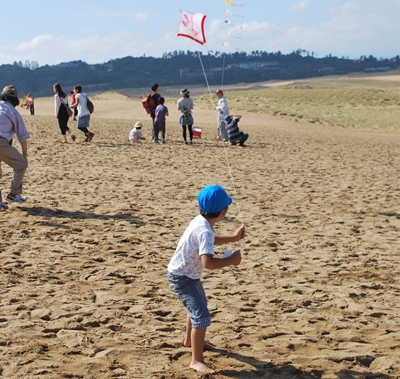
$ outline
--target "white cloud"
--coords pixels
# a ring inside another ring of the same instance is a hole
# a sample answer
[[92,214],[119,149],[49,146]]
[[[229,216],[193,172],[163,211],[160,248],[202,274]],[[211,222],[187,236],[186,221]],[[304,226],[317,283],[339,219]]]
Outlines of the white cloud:
[[105,10],[95,9],[90,12],[90,15],[98,17],[112,18],[131,17],[135,15],[133,13],[119,12],[114,11],[114,12]]
[[6,63],[10,64],[14,61],[16,61],[13,56],[12,56],[8,54],[0,54],[0,62],[8,62]]
[[[207,44],[202,46],[191,40],[176,36],[178,21],[169,23],[164,27],[161,22],[149,28],[160,37],[154,38],[142,25],[155,17],[149,11],[133,12],[117,12],[107,13],[108,21],[107,28],[92,28],[88,26],[88,31],[80,33],[70,29],[63,31],[64,35],[56,35],[53,27],[51,34],[40,34],[13,46],[5,46],[1,48],[0,59],[1,64],[27,60],[36,61],[41,65],[59,63],[63,61],[81,60],[90,63],[100,63],[127,56],[160,56],[165,52],[180,50],[200,51],[204,53],[210,50],[224,52],[263,50],[261,51],[289,53],[298,49],[304,49],[316,53],[319,58],[329,54],[357,58],[361,55],[373,55],[377,57],[391,57],[398,54],[396,37],[399,30],[397,16],[400,6],[392,4],[392,0],[382,0],[377,7],[373,0],[344,0],[325,1],[331,5],[325,9],[323,18],[309,17],[317,13],[309,11],[314,3],[309,0],[297,0],[290,11],[302,13],[300,16],[276,19],[272,17],[267,21],[251,21],[247,18],[231,18],[231,25],[227,25],[222,17],[208,18],[206,25]],[[103,26],[105,13],[100,12],[96,13]],[[227,41],[230,47],[222,47]],[[305,7],[307,12],[301,12]]]
[[298,3],[291,7],[291,11],[295,13],[301,12],[302,11],[308,6],[309,2],[309,0],[300,0]]
[[40,35],[35,37],[31,40],[27,42],[23,42],[17,46],[17,50],[21,52],[28,52],[33,50],[42,48],[45,45],[49,46],[48,45],[54,40],[52,36],[48,34],[44,34],[46,35]]
[[143,23],[149,20],[150,16],[150,14],[149,13],[139,12],[135,14],[135,20],[139,23]]

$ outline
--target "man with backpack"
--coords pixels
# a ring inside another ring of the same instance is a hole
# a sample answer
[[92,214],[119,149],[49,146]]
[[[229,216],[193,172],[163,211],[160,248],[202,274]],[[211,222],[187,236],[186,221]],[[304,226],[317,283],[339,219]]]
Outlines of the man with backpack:
[[150,116],[152,119],[153,125],[152,132],[152,136],[153,142],[156,137],[155,136],[155,112],[156,108],[159,103],[159,99],[161,96],[158,92],[159,87],[157,83],[154,83],[151,87],[152,92],[149,96],[148,101],[148,106],[151,113],[150,112]]

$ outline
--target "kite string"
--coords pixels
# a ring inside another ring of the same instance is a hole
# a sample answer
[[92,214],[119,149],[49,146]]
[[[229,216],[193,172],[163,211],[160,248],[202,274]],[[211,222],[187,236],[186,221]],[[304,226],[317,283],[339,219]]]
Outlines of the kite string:
[[223,56],[223,62],[222,75],[221,84],[221,88],[223,88],[224,80],[225,63],[225,53]]
[[[223,145],[225,156],[227,162],[228,170],[230,177],[233,189],[234,189],[234,196],[236,205],[238,209],[239,218],[243,226],[244,224],[243,219],[238,199],[236,187],[232,172],[232,171],[225,142],[226,141],[223,141]],[[200,61],[203,72],[206,82],[210,97],[210,99],[214,109],[215,109],[215,104],[212,96],[211,91],[206,74],[200,54],[198,51],[198,56]],[[218,120],[218,114],[216,113],[217,122]],[[219,122],[218,124],[218,128],[220,128]]]

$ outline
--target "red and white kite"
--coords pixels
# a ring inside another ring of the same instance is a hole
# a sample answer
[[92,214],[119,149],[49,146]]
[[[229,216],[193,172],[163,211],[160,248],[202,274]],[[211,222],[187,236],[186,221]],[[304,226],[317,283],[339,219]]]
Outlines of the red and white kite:
[[182,10],[180,10],[180,19],[177,36],[181,36],[189,38],[202,45],[206,43],[206,38],[204,32],[204,23],[207,16],[200,13],[193,13]]

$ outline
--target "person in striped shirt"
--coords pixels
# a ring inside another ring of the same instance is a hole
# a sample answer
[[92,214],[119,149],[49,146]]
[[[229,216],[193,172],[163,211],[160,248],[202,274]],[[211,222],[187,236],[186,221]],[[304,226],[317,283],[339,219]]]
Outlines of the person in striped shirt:
[[226,115],[225,118],[227,134],[228,134],[228,139],[231,144],[232,145],[236,145],[238,142],[240,146],[244,146],[244,144],[247,140],[249,137],[249,135],[240,131],[238,125],[239,120],[240,122],[241,116],[237,116],[234,120],[231,115]]

